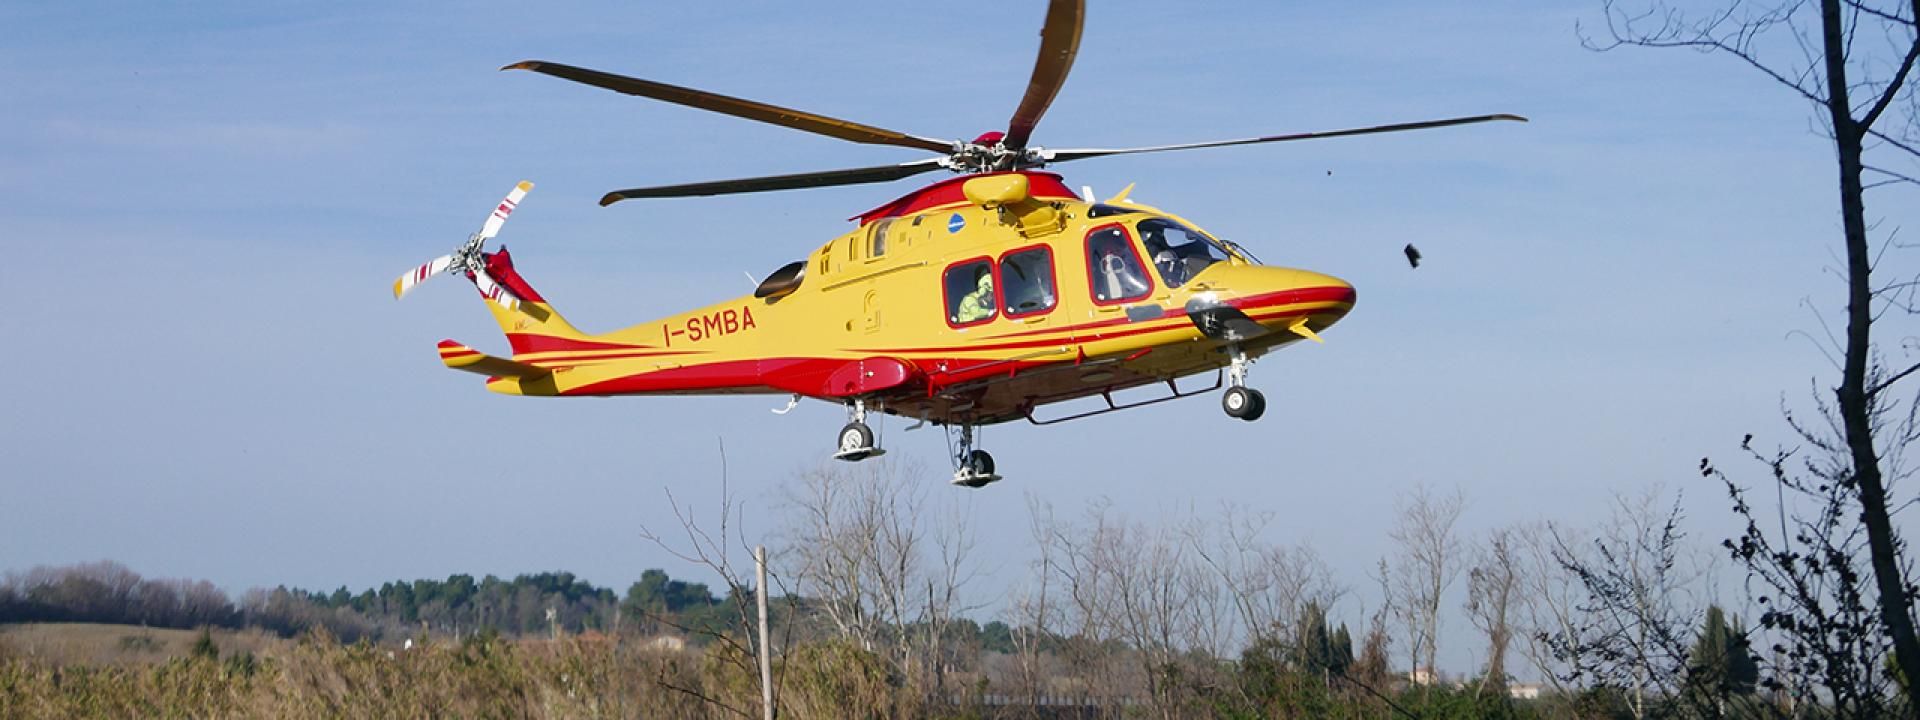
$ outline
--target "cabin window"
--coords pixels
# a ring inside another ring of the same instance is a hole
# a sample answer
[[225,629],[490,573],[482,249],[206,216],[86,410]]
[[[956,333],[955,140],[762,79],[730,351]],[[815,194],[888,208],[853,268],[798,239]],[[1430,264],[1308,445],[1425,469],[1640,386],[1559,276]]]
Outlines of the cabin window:
[[1208,266],[1227,259],[1227,252],[1197,231],[1164,217],[1139,221],[1136,228],[1149,258],[1167,287],[1179,287]]
[[1057,301],[1051,250],[1044,245],[1010,252],[1002,256],[999,267],[1001,293],[1008,317],[1043,314],[1053,309]]
[[943,281],[947,322],[955,328],[983,323],[994,319],[998,314],[998,306],[993,262],[986,257],[957,263],[946,270]]
[[1098,304],[1113,304],[1143,298],[1152,291],[1152,283],[1145,273],[1142,261],[1121,226],[1111,225],[1090,231],[1086,242],[1090,284],[1094,300]]
[[870,238],[868,258],[878,258],[884,256],[887,251],[889,230],[895,219],[884,219],[874,222]]

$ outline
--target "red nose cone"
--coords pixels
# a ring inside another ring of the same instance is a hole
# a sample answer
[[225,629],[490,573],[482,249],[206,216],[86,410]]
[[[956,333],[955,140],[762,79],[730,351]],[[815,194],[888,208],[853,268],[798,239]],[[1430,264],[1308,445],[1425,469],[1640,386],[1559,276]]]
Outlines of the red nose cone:
[[997,131],[991,131],[983,134],[973,140],[974,144],[985,146],[991,146],[999,144],[1005,138],[1005,133]]

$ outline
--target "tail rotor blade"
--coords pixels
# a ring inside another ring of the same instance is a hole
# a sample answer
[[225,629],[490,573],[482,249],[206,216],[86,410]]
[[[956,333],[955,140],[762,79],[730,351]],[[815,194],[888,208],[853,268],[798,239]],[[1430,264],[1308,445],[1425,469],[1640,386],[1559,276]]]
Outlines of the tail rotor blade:
[[489,275],[483,271],[474,273],[473,280],[476,287],[484,298],[499,305],[508,310],[514,310],[520,302],[519,298],[497,282]]
[[396,300],[400,299],[415,287],[429,278],[444,272],[453,264],[454,260],[453,255],[445,255],[428,262],[405,274],[397,279],[393,287],[394,296]]
[[533,187],[533,183],[526,181],[522,181],[511,191],[496,208],[486,221],[480,234],[482,240],[492,239],[498,233],[510,215],[518,204]]

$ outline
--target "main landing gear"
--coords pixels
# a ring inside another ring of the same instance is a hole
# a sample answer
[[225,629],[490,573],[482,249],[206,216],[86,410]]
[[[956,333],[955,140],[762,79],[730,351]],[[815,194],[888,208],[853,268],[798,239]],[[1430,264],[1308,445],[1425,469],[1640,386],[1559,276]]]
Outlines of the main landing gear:
[[841,430],[837,438],[834,459],[852,462],[884,454],[885,450],[879,447],[875,433],[865,422],[866,408],[863,400],[856,399],[848,404],[849,422]]
[[1247,421],[1258,420],[1264,413],[1267,405],[1263,395],[1257,390],[1246,387],[1245,382],[1251,361],[1237,344],[1228,347],[1230,355],[1230,365],[1228,371],[1230,385],[1222,396],[1222,407],[1228,416]]
[[[975,447],[975,425],[946,425],[949,435],[949,445],[953,452],[953,463],[956,469],[952,483],[963,487],[979,488],[1000,480],[1002,476],[996,473],[994,460],[988,452]],[[850,421],[838,432],[834,459],[853,462],[884,454],[885,450],[878,446],[878,438],[866,421],[867,408],[864,400],[854,399],[847,404]]]
[[985,450],[975,449],[974,426],[970,425],[948,426],[950,444],[954,453],[954,463],[956,470],[952,483],[959,486],[978,489],[1003,478],[995,472],[994,459]]

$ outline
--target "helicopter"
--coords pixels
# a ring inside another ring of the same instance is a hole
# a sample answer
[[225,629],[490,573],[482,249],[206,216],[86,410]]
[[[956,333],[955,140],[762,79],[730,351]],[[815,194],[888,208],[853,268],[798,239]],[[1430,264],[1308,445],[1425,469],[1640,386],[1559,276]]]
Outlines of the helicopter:
[[[956,485],[977,489],[1003,478],[976,438],[977,428],[1022,419],[1046,425],[1219,391],[1225,414],[1249,422],[1264,416],[1266,399],[1247,384],[1253,361],[1276,349],[1319,336],[1353,309],[1357,293],[1349,283],[1321,272],[1264,265],[1247,250],[1171,212],[1131,200],[1132,185],[1105,199],[1071,189],[1048,165],[1098,157],[1406,131],[1526,118],[1497,114],[1206,142],[1125,148],[1055,149],[1028,142],[1071,69],[1081,39],[1085,0],[1049,0],[1033,75],[1006,128],[965,140],[942,140],[695,89],[546,61],[523,61],[505,67],[854,142],[905,147],[936,155],[898,164],[615,190],[599,200],[602,206],[630,199],[704,196],[887,182],[943,170],[956,174],[852,217],[857,226],[766,276],[751,294],[603,334],[584,333],[569,323],[518,272],[506,247],[484,250],[533,186],[520,182],[458,250],[415,268],[392,285],[396,299],[438,274],[463,275],[474,283],[509,342],[511,355],[501,358],[448,339],[438,343],[441,360],[449,368],[485,375],[489,391],[528,396],[789,394],[783,414],[807,397],[842,404],[848,415],[834,442],[834,459],[856,461],[884,454],[868,415],[890,414],[947,429]],[[1089,410],[1050,416],[1047,406],[1090,397],[1102,400]],[[1148,399],[1116,401],[1116,391],[1155,388]]]

